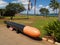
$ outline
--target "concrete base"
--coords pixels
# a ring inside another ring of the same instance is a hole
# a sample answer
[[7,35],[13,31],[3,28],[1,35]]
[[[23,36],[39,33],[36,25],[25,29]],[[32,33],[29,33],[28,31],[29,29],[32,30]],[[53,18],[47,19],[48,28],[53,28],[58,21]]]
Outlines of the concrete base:
[[56,42],[55,43],[56,45],[60,45],[60,43]]
[[8,28],[11,30],[13,30],[13,28],[11,27]]
[[48,42],[53,43],[55,43],[55,41],[50,39],[48,39]]
[[47,41],[48,39],[43,37],[42,40]]

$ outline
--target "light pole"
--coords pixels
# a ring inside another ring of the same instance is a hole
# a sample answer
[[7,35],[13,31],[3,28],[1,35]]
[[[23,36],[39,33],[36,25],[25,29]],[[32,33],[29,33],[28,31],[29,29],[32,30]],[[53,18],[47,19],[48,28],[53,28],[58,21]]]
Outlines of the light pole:
[[60,1],[59,4],[59,12],[58,19],[60,22]]
[[29,4],[29,0],[28,0],[27,11],[27,18],[29,18],[28,15],[29,9],[28,11]]
[[58,21],[60,21],[60,1],[58,0],[59,6],[59,10],[58,17]]
[[36,0],[34,0],[34,16],[36,13]]

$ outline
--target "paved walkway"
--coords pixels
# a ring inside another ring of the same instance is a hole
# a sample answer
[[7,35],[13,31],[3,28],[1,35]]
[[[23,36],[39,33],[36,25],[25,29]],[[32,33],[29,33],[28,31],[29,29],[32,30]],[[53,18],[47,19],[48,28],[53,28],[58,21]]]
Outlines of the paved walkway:
[[45,41],[37,41],[30,38],[22,34],[18,34],[14,31],[9,30],[9,29],[4,26],[1,26],[0,24],[0,45],[55,45],[50,43],[49,43]]

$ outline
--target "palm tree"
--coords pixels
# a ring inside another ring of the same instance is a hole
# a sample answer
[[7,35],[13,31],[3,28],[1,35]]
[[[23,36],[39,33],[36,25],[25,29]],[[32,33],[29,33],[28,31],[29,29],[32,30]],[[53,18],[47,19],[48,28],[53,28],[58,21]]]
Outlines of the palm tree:
[[59,9],[59,2],[58,4],[57,0],[51,0],[49,6],[50,4],[50,6],[53,10],[54,12],[56,9],[56,14],[57,12],[58,7]]

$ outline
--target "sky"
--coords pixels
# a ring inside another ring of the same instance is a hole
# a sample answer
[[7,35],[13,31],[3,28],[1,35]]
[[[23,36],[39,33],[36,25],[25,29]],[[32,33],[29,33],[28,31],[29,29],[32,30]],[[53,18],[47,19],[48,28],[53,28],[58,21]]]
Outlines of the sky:
[[[49,9],[50,13],[54,13],[54,10],[53,12],[52,8],[49,7],[50,0],[36,0],[36,14],[40,14],[39,9],[44,8],[45,8]],[[26,14],[27,13],[27,8],[28,0],[0,0],[0,8],[5,8],[7,4],[8,6],[8,3],[22,3],[26,9],[26,11],[21,12],[21,13]],[[29,14],[34,14],[34,5],[33,6],[32,8],[29,12]],[[34,0],[31,0],[32,4],[34,4],[34,2]],[[60,0],[57,1],[60,2]]]

